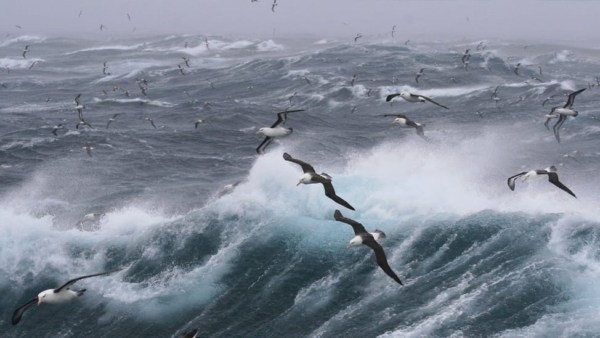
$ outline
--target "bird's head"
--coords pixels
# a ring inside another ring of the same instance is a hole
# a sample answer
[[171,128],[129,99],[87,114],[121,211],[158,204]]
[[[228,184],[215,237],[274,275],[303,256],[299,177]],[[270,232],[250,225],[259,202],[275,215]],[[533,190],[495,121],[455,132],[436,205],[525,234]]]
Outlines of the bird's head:
[[40,305],[40,304],[45,302],[46,298],[49,294],[53,292],[53,290],[47,290],[40,292],[38,295],[38,300],[37,304]]
[[354,246],[362,244],[362,237],[360,236],[356,236],[347,244],[347,248],[350,248]]

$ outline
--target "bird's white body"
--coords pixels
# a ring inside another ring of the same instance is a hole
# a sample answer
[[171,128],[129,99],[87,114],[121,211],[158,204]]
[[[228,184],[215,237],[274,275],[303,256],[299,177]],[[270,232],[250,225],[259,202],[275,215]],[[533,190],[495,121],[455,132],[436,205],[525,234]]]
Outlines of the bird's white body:
[[535,177],[539,175],[537,174],[536,170],[532,170],[528,172],[524,175],[523,176],[522,180],[525,181],[531,177]]
[[257,134],[262,134],[268,137],[281,137],[286,136],[292,133],[294,131],[290,128],[286,128],[281,126],[278,126],[273,128],[267,127],[260,128],[257,132]]
[[47,303],[51,304],[62,303],[69,301],[78,297],[79,295],[78,293],[67,288],[65,288],[58,292],[59,293],[54,293],[54,289],[50,289],[43,291],[38,294],[38,305],[42,303]]
[[561,108],[554,108],[552,111],[550,115],[558,115],[573,116],[577,116],[578,114],[578,112],[572,109],[568,108],[564,108],[560,107]]
[[425,102],[425,98],[424,100],[422,97],[415,95],[411,95],[410,93],[406,92],[401,92],[400,95],[403,99],[409,102],[414,102],[412,103],[419,102]]
[[318,183],[320,182],[313,181],[312,178],[314,176],[308,173],[304,173],[300,178],[300,179],[297,185],[304,184],[313,184]]
[[[362,244],[363,244],[363,236],[359,235],[357,235],[351,239],[347,246],[348,248]],[[385,237],[380,231],[374,231],[376,232],[371,232],[370,235],[377,241],[378,241],[382,238],[386,238]]]

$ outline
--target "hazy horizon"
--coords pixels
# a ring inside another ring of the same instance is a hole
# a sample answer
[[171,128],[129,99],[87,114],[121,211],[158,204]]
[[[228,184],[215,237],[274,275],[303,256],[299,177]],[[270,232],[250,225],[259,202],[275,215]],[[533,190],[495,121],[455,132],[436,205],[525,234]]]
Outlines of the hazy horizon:
[[72,37],[96,39],[130,37],[167,34],[179,34],[285,38],[299,36],[310,36],[351,40],[359,33],[363,35],[363,39],[391,37],[392,26],[396,26],[394,38],[403,41],[408,39],[433,41],[483,39],[518,40],[577,44],[600,40],[595,31],[599,25],[595,17],[600,11],[600,1],[552,1],[534,0],[484,1],[462,0],[431,1],[357,0],[332,0],[324,2],[315,0],[278,0],[274,13],[271,9],[273,2],[264,0],[253,2],[249,0],[224,3],[217,0],[194,1],[190,0],[177,0],[167,4],[157,0],[107,1],[79,3],[73,0],[60,0],[49,2],[38,0],[9,0],[0,14],[0,30],[6,38],[28,34],[55,37]]

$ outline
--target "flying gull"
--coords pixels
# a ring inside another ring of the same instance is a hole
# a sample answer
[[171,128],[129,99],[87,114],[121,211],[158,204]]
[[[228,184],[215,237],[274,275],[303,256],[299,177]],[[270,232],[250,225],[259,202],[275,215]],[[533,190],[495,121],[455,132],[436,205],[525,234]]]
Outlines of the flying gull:
[[17,325],[20,321],[25,311],[35,304],[39,305],[43,303],[54,304],[67,302],[77,298],[83,295],[86,289],[75,291],[71,290],[70,286],[76,282],[83,279],[110,274],[117,271],[111,271],[78,277],[70,280],[61,286],[55,289],[48,289],[39,293],[37,297],[18,307],[14,312],[12,316],[12,325]]
[[371,248],[375,253],[377,263],[382,270],[391,278],[401,285],[404,285],[399,278],[394,272],[389,265],[384,251],[380,244],[377,241],[382,238],[386,238],[384,231],[376,230],[372,233],[367,232],[362,224],[351,219],[344,217],[339,210],[335,210],[334,215],[335,220],[341,222],[351,225],[356,236],[348,243],[347,247],[349,248],[353,246],[363,244]]
[[186,75],[182,66],[180,65],[182,64],[178,64],[177,66],[181,74],[182,75]]
[[295,110],[285,111],[277,113],[277,119],[275,123],[270,127],[263,127],[258,130],[256,134],[262,134],[266,136],[264,140],[256,149],[258,154],[263,154],[267,146],[272,142],[273,138],[278,137],[283,137],[288,135],[293,132],[293,128],[285,128],[284,125],[287,119],[287,114],[290,113],[304,111],[303,108],[299,110]]
[[317,174],[314,169],[311,165],[300,160],[292,158],[292,156],[285,152],[283,155],[284,160],[292,162],[300,165],[304,173],[297,184],[297,186],[301,184],[312,184],[321,183],[323,186],[325,191],[325,195],[337,203],[351,210],[355,210],[350,204],[338,196],[336,194],[333,186],[331,182],[332,180],[331,176],[325,173]]
[[519,72],[518,72],[521,65],[521,63],[517,63],[514,69],[513,70],[514,73],[518,76],[520,75]]
[[358,39],[362,38],[362,34],[360,33],[358,33],[354,38],[354,40],[355,44],[358,40]]
[[95,149],[94,147],[89,144],[87,144],[81,148],[84,149],[89,157],[93,157],[92,154],[92,150]]
[[393,121],[392,123],[397,124],[398,124],[403,127],[410,127],[415,128],[417,135],[428,141],[430,140],[424,135],[423,124],[420,124],[413,121],[409,119],[406,115],[402,114],[386,114],[382,116],[389,117],[391,116],[396,117]]
[[186,67],[190,68],[190,67],[189,60],[190,62],[189,58],[188,58],[184,56],[181,58],[183,59],[186,66]]
[[563,124],[566,120],[569,115],[574,117],[578,115],[578,112],[572,109],[573,104],[576,96],[587,89],[583,88],[568,95],[567,103],[562,107],[553,107],[548,115],[546,115],[546,120],[544,124],[548,129],[549,120],[553,118],[558,118],[557,123],[553,127],[554,134],[557,141],[560,143],[560,139],[559,130]]
[[393,38],[395,33],[396,27],[396,25],[393,25],[391,33],[391,35]]
[[110,71],[109,73],[108,70],[107,64],[106,60],[103,64],[103,75],[111,75]]
[[272,10],[273,13],[275,13],[275,7],[278,6],[277,1],[278,0],[274,0],[272,6],[271,10]]
[[120,114],[121,113],[117,113],[115,114],[110,118],[109,119],[106,126],[106,129],[108,129],[110,125]]
[[150,122],[150,123],[155,129],[157,128],[154,122],[151,118],[147,117],[145,119]]
[[26,58],[26,55],[29,51],[29,45],[26,45],[22,53],[22,57],[25,58]]
[[434,101],[426,96],[414,94],[406,92],[400,92],[402,93],[397,93],[388,95],[386,98],[386,102],[389,102],[396,97],[399,96],[405,100],[412,103],[420,102],[424,102],[428,101],[443,108],[448,109],[450,109],[449,108]]
[[57,132],[59,129],[63,129],[64,128],[64,124],[62,123],[57,124],[53,129],[52,132],[55,136],[58,136]]
[[199,124],[203,123],[205,121],[201,119],[199,119],[195,121],[195,125],[194,123],[196,129],[198,128]]
[[576,195],[572,191],[559,181],[558,176],[556,172],[557,170],[555,166],[550,167],[545,169],[537,170],[533,170],[526,172],[522,172],[508,178],[507,182],[510,189],[514,191],[515,187],[515,182],[517,178],[522,177],[522,180],[525,181],[530,177],[534,177],[540,175],[548,175],[549,182],[576,198]]

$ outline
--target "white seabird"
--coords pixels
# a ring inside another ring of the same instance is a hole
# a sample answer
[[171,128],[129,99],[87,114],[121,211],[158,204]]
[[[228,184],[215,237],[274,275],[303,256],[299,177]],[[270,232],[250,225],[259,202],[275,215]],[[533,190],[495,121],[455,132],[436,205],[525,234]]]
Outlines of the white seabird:
[[325,195],[337,203],[351,210],[355,210],[351,205],[340,197],[336,195],[335,191],[331,182],[332,180],[331,176],[325,173],[317,174],[312,166],[312,165],[297,159],[292,158],[292,156],[285,152],[283,155],[284,160],[292,162],[300,165],[304,173],[297,184],[297,186],[301,184],[312,184],[321,183],[323,186],[325,191]]
[[287,119],[287,114],[290,113],[304,111],[302,108],[298,110],[285,111],[277,113],[277,119],[275,123],[269,127],[263,127],[258,130],[256,134],[262,134],[266,136],[262,143],[256,148],[257,154],[263,154],[266,147],[272,142],[273,138],[278,137],[283,137],[288,135],[293,132],[293,128],[285,128],[284,125]]
[[566,120],[569,115],[574,117],[578,115],[578,112],[572,109],[573,104],[576,96],[582,92],[586,90],[586,88],[583,88],[568,95],[568,99],[566,104],[562,107],[553,107],[548,115],[546,115],[546,120],[544,124],[548,129],[548,124],[551,118],[558,118],[557,123],[553,127],[554,134],[557,141],[560,143],[560,139],[559,130],[563,124]]
[[427,141],[429,141],[429,139],[424,135],[424,131],[423,129],[424,125],[422,124],[417,123],[409,119],[406,115],[402,114],[386,114],[382,116],[389,117],[391,116],[396,117],[393,121],[392,123],[397,124],[398,124],[403,127],[409,127],[415,128],[417,135],[418,135]]
[[379,230],[376,230],[372,233],[367,232],[362,224],[351,219],[344,217],[339,210],[335,210],[334,215],[334,220],[351,225],[356,236],[348,243],[347,247],[349,248],[353,246],[363,244],[371,248],[375,253],[376,259],[379,266],[388,276],[401,285],[404,285],[399,278],[391,268],[388,263],[384,250],[377,241],[382,238],[386,238],[385,233]]
[[515,182],[517,178],[522,177],[522,180],[525,181],[530,177],[534,177],[540,175],[548,175],[548,181],[569,194],[576,198],[576,196],[570,189],[560,182],[558,177],[557,170],[555,166],[551,166],[551,167],[544,169],[533,170],[519,173],[508,178],[507,183],[510,189],[514,191],[515,187]]
[[414,94],[406,92],[401,92],[399,93],[391,94],[386,97],[386,102],[388,102],[392,101],[395,97],[399,96],[405,100],[412,103],[420,102],[424,102],[428,101],[443,108],[448,109],[450,108],[438,103],[427,97],[422,95]]
[[17,325],[20,321],[24,312],[30,307],[37,303],[39,305],[43,303],[54,304],[67,302],[77,298],[82,295],[83,295],[86,289],[75,291],[71,290],[70,286],[76,282],[83,279],[110,274],[119,270],[99,273],[78,277],[70,280],[61,286],[55,289],[48,289],[43,291],[38,294],[37,298],[32,299],[23,305],[22,305],[15,310],[12,317],[12,325]]

